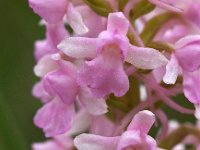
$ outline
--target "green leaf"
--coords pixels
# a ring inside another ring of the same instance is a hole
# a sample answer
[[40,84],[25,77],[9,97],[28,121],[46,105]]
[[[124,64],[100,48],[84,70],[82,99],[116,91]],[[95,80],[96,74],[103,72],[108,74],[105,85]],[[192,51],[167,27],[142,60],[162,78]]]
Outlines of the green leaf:
[[85,3],[94,11],[98,14],[102,16],[106,16],[106,18],[111,11],[112,13],[112,8],[109,3],[108,1],[104,0],[84,0]]
[[132,32],[129,30],[127,34],[128,38],[130,43],[134,45],[139,46],[135,39],[135,38]]
[[141,37],[145,44],[146,45],[152,41],[152,40],[159,30],[163,25],[164,24],[171,19],[177,17],[177,15],[172,13],[166,12],[168,13],[163,13],[154,17],[147,22],[141,34]]
[[118,0],[118,7],[120,11],[124,11],[123,10],[125,6],[129,0]]
[[116,97],[112,95],[111,95],[107,101],[107,105],[109,106],[113,106],[112,107],[117,109],[125,113],[128,113],[129,112],[129,108],[125,102],[125,99],[122,97]]
[[9,108],[9,107],[2,97],[2,95],[0,95],[0,136],[0,149],[4,149],[4,150],[8,149],[13,150],[15,149],[26,150],[28,149],[28,147],[24,138],[19,130],[19,128],[18,127],[11,111]]
[[160,51],[160,52],[164,52],[165,51],[171,53],[174,51],[173,45],[172,45],[169,43],[168,43],[161,41],[154,41],[149,43],[145,46],[153,48]]
[[152,9],[153,11],[155,7],[156,6],[146,0],[143,0],[135,4],[134,8],[133,6],[133,9],[130,10],[129,15],[131,21],[133,24],[135,20],[140,17],[152,11]]
[[123,114],[125,114],[129,112],[129,108],[126,104],[125,102],[124,104],[124,100],[122,100],[123,98],[122,97],[120,98],[113,96],[115,95],[110,95],[106,102],[108,106],[108,111],[106,115],[110,120],[115,121],[117,117],[116,114],[117,116],[116,111],[120,112],[119,111]]

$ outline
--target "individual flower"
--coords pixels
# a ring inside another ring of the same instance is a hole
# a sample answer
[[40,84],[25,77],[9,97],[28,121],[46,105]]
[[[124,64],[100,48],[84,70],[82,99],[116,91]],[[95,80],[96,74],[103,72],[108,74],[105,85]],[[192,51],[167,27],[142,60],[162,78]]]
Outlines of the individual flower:
[[82,109],[76,113],[74,117],[72,128],[70,130],[63,134],[55,136],[51,139],[48,140],[44,142],[37,142],[33,144],[32,145],[32,149],[35,150],[73,150],[74,148],[74,144],[72,138],[72,136],[79,134],[83,132],[84,132],[89,129],[91,121],[92,121],[92,116],[89,114],[83,109]]
[[200,61],[199,59],[200,55],[200,51],[199,47],[200,43],[200,36],[198,35],[192,35],[183,38],[179,40],[179,41],[175,43],[175,50],[173,54],[172,53],[171,58],[169,62],[166,66],[166,73],[163,79],[164,82],[168,84],[174,84],[179,74],[182,73],[183,77],[183,91],[188,100],[196,106],[196,116],[198,116],[200,103],[200,97],[199,93],[200,83],[200,76],[199,71]]
[[[186,72],[192,72],[197,70],[200,64],[200,60],[198,59],[200,56],[199,43],[200,45],[200,36],[198,35],[191,35],[183,38],[176,42],[174,48],[176,50],[172,53],[171,58],[169,62],[166,66],[166,73],[164,77],[164,82],[168,84],[174,84],[178,75],[180,72],[180,68],[183,74]],[[191,59],[192,58],[194,59]]]
[[74,30],[76,33],[81,34],[88,32],[88,28],[86,27],[80,14],[69,0],[29,0],[29,4],[30,6],[33,10],[36,13],[42,18],[49,24],[55,24],[63,21],[65,14],[66,16],[67,21]]
[[80,150],[85,150],[89,149],[96,150],[126,150],[130,149],[141,150],[154,150],[158,149],[156,142],[152,137],[148,135],[148,133],[155,121],[155,116],[152,112],[145,110],[137,113],[134,117],[127,129],[121,136],[109,137],[102,136],[91,134],[82,134],[76,137],[74,141],[75,146]]
[[66,131],[70,130],[73,122],[73,117],[75,112],[73,104],[69,105],[63,104],[63,102],[57,97],[56,97],[50,101],[51,102],[46,103],[43,107],[38,110],[34,118],[34,122],[37,127],[42,128],[44,132],[46,137],[51,137],[56,135],[65,133]]
[[[72,126],[75,110],[75,100],[77,99],[81,106],[87,110],[90,114],[95,115],[99,115],[103,114],[107,112],[107,106],[104,99],[98,99],[93,96],[89,88],[85,87],[81,87],[76,83],[77,70],[75,66],[70,62],[61,59],[59,55],[57,54],[53,55],[54,59],[54,66],[51,61],[49,57],[41,60],[35,68],[36,75],[43,77],[42,81],[35,88],[34,92],[36,96],[44,98],[45,103],[43,107],[39,109],[34,118],[34,122],[38,127],[43,129],[47,137],[49,137],[67,132]],[[46,95],[48,95],[51,99],[46,100]],[[44,84],[41,89],[40,84]],[[43,90],[39,91],[38,92],[38,88]],[[48,67],[49,64],[52,67]],[[45,67],[42,66],[47,66]]]
[[130,63],[139,68],[146,69],[153,69],[161,66],[167,63],[167,59],[159,52],[156,50],[151,48],[137,47],[130,44],[128,39],[126,35],[128,31],[129,26],[129,22],[124,15],[120,11],[115,13],[110,13],[108,17],[107,30],[100,33],[98,38],[72,37],[68,38],[59,44],[58,47],[60,49],[67,55],[71,57],[80,59],[82,58],[89,59],[89,61],[86,61],[84,66],[79,70],[78,81],[80,85],[89,87],[94,95],[98,98],[103,97],[111,93],[114,93],[114,95],[119,97],[124,95],[128,91],[129,87],[129,83],[128,78],[124,70],[124,65],[125,61]]
[[175,45],[175,54],[177,58],[179,61],[181,68],[183,68],[184,71],[195,71],[200,65],[200,60],[198,59],[200,55],[199,44],[200,46],[200,36],[198,35],[189,35],[191,36],[187,36],[179,40]]

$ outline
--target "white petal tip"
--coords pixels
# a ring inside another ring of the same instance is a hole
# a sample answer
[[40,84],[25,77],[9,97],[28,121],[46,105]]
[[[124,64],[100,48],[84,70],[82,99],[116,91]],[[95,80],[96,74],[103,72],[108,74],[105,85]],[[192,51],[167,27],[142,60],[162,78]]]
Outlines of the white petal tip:
[[138,114],[143,115],[150,116],[151,117],[155,117],[155,116],[151,111],[147,110],[143,110],[143,111],[138,112]]
[[75,32],[75,33],[79,35],[81,35],[85,34],[89,32],[89,30],[86,26],[82,26],[78,31],[77,29],[73,31]]
[[43,75],[42,71],[43,69],[37,65],[36,65],[33,70],[34,74],[38,77],[42,77]]

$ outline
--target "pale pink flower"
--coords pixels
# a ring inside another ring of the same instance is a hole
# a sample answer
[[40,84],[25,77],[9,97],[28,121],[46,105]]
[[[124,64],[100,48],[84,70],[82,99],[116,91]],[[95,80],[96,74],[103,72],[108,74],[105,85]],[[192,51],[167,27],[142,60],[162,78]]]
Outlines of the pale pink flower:
[[67,55],[75,58],[79,58],[93,59],[90,61],[86,61],[84,66],[80,69],[78,78],[79,84],[89,86],[93,94],[98,98],[103,97],[113,92],[117,96],[122,96],[128,91],[129,85],[128,78],[124,70],[123,65],[125,61],[130,63],[139,68],[146,69],[153,69],[161,66],[167,63],[167,59],[160,53],[154,49],[150,48],[137,47],[130,44],[126,36],[129,26],[129,22],[121,12],[117,12],[115,13],[111,13],[108,17],[107,30],[100,33],[98,38],[94,38],[74,37],[68,38],[59,44],[58,47],[60,49]]
[[171,56],[171,58],[169,62],[166,67],[166,73],[164,77],[164,82],[168,84],[172,84],[175,83],[177,77],[180,72],[179,70],[181,69],[181,70],[184,75],[184,72],[191,72],[197,70],[200,65],[200,60],[198,59],[200,56],[200,51],[199,47],[200,41],[200,36],[198,35],[191,35],[183,38],[176,42],[174,47],[175,49],[174,53]]
[[[36,86],[34,90],[34,94],[38,97],[42,98],[46,103],[42,108],[38,110],[37,114],[35,115],[34,122],[38,127],[43,128],[46,136],[49,137],[64,133],[68,131],[71,127],[73,122],[74,112],[74,105],[76,98],[80,103],[90,114],[95,115],[99,115],[103,114],[107,112],[107,106],[104,99],[98,99],[93,96],[89,88],[85,87],[81,87],[77,84],[76,80],[77,70],[75,66],[70,62],[58,59],[53,63],[57,63],[57,67],[54,68],[55,70],[49,72],[44,69],[36,72],[44,76],[40,84]],[[37,67],[42,68],[43,64],[39,63]],[[46,65],[47,69],[49,64],[52,66],[51,63],[47,63]],[[47,61],[42,61],[45,63]]]
[[52,98],[53,97],[49,95],[46,91],[43,86],[43,81],[42,80],[38,82],[33,86],[32,92],[33,96],[41,100],[41,102],[45,103],[49,102]]
[[64,16],[66,15],[67,20],[70,25],[74,30],[76,33],[81,34],[88,32],[88,28],[86,27],[80,14],[69,0],[29,0],[29,4],[30,6],[33,10],[36,13],[41,17],[49,24],[55,24],[61,22],[63,22]]
[[[200,96],[199,92],[200,84],[200,76],[199,72],[200,60],[200,51],[199,47],[200,43],[200,36],[198,35],[192,35],[183,38],[179,40],[179,41],[175,43],[175,50],[174,54],[171,55],[171,58],[169,62],[166,67],[166,73],[163,79],[164,82],[168,84],[174,84],[179,74],[182,73],[183,77],[183,90],[184,94],[191,103],[192,103],[198,108],[200,104]],[[198,109],[196,109],[196,114],[198,111]]]
[[155,121],[155,117],[154,114],[149,111],[145,110],[144,111],[138,112],[134,117],[127,129],[121,136],[109,137],[102,136],[91,134],[82,134],[76,137],[74,141],[76,147],[80,150],[86,150],[90,149],[95,150],[123,150],[127,149],[146,150],[154,150],[158,149],[156,142],[151,136],[147,135],[150,129]]
[[74,106],[73,104],[69,105],[63,104],[63,102],[57,97],[56,97],[50,101],[51,102],[46,103],[43,107],[38,110],[34,118],[34,123],[38,126],[36,127],[42,128],[45,133],[45,136],[48,137],[54,136],[58,134],[62,134],[69,130],[71,127],[73,120],[74,112],[75,114]]
[[67,104],[71,104],[73,103],[78,92],[78,85],[76,82],[76,68],[72,63],[65,61],[58,61],[60,68],[54,71],[50,72],[44,76],[44,87],[47,92],[52,96],[58,96],[63,102]]

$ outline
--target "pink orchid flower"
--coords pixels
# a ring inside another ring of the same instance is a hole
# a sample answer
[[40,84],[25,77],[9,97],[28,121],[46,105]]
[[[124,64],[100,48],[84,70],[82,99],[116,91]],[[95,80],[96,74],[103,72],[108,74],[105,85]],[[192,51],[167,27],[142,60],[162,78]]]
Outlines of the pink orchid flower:
[[[107,106],[104,99],[98,99],[93,96],[89,88],[85,87],[81,87],[76,83],[77,70],[75,66],[71,63],[67,61],[61,60],[59,59],[53,62],[57,64],[52,65],[52,63],[47,56],[46,60],[41,60],[36,67],[35,71],[37,75],[43,76],[43,80],[36,86],[34,91],[35,95],[39,97],[44,98],[44,102],[46,102],[43,107],[39,109],[34,118],[34,122],[39,128],[43,128],[46,137],[49,137],[64,133],[70,129],[72,125],[75,111],[75,107],[74,104],[76,99],[90,114],[95,115],[99,115],[103,114],[107,112]],[[52,66],[55,66],[53,72],[52,70]],[[48,65],[51,65],[50,69],[48,69]],[[40,84],[44,84],[42,88]],[[40,92],[38,88],[42,90]],[[42,66],[47,66],[45,67]]]
[[77,34],[83,34],[88,32],[88,28],[85,25],[82,18],[81,14],[80,14],[69,0],[29,0],[29,4],[30,6],[33,10],[36,13],[41,17],[49,24],[55,24],[63,21],[64,16],[66,15],[67,21],[73,29]]
[[[181,39],[175,43],[175,50],[173,54],[172,53],[171,58],[169,62],[166,67],[166,73],[163,80],[164,80],[165,83],[170,84],[174,84],[178,75],[180,72],[179,70],[181,69],[184,75],[184,72],[192,72],[196,70],[197,70],[200,65],[200,60],[198,59],[200,56],[200,51],[199,47],[200,41],[200,36],[198,35],[189,35],[191,36],[187,36]],[[191,59],[192,58],[194,59]]]
[[154,150],[158,149],[156,142],[151,136],[147,135],[150,129],[154,123],[155,121],[155,116],[152,112],[145,110],[137,113],[129,125],[127,129],[121,136],[109,137],[102,136],[91,134],[82,134],[76,137],[74,141],[75,146],[80,150],[86,150],[90,149],[95,150],[127,150],[131,149],[140,150]]
[[200,61],[200,51],[199,47],[200,41],[200,36],[198,35],[193,35],[182,38],[177,43],[176,41],[175,47],[175,51],[166,67],[166,73],[163,79],[164,82],[168,84],[174,84],[176,80],[179,73],[182,72],[183,78],[183,88],[184,94],[188,99],[191,102],[196,106],[196,111],[199,112],[198,110],[200,110],[198,108],[200,104],[200,96],[199,92],[200,84],[200,75],[199,71]]
[[91,61],[86,61],[84,66],[80,69],[78,77],[78,81],[80,85],[90,86],[89,87],[94,95],[99,98],[103,97],[113,92],[116,96],[122,96],[126,93],[129,88],[129,84],[128,77],[125,73],[123,63],[124,65],[125,61],[130,63],[139,68],[146,69],[153,69],[161,66],[167,63],[167,60],[161,53],[154,49],[150,48],[138,47],[130,44],[128,39],[126,35],[128,31],[129,26],[129,22],[124,15],[120,11],[115,13],[110,13],[108,17],[107,30],[100,33],[98,38],[72,37],[68,38],[59,44],[58,47],[61,50],[67,55],[71,57],[80,59],[83,58],[88,59]]

